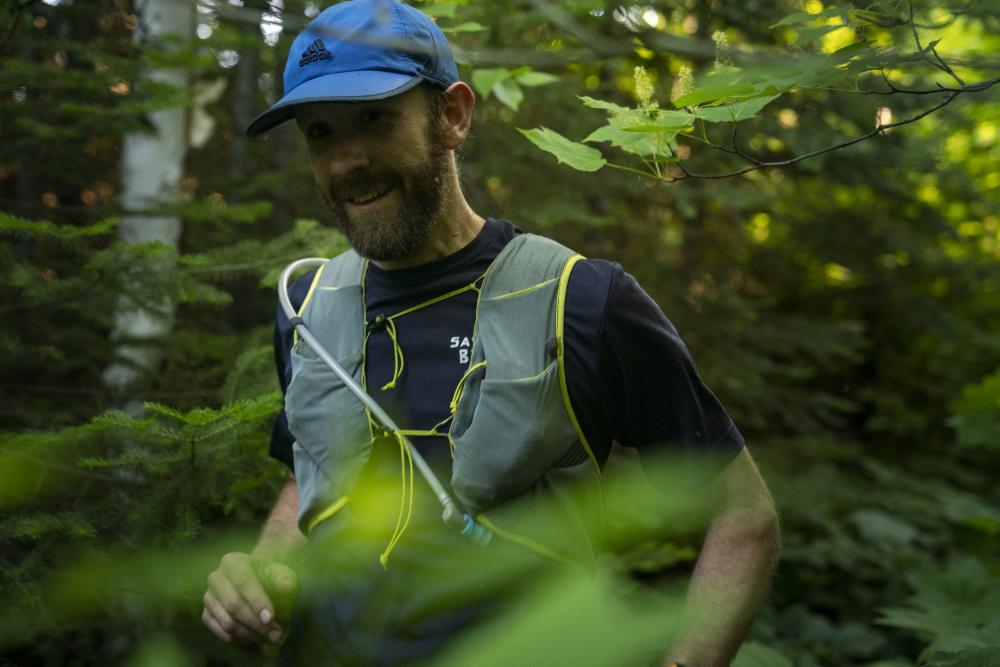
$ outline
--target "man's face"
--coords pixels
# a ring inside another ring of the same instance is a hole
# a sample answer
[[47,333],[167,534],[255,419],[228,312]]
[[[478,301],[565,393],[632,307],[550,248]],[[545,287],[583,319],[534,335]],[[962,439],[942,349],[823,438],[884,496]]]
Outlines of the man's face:
[[332,214],[335,225],[344,232],[357,252],[367,258],[384,261],[403,259],[422,247],[442,209],[448,168],[447,149],[442,140],[440,125],[431,115],[425,91],[419,87],[399,96],[374,102],[304,104],[297,111],[297,123],[307,141],[313,170],[321,196]]

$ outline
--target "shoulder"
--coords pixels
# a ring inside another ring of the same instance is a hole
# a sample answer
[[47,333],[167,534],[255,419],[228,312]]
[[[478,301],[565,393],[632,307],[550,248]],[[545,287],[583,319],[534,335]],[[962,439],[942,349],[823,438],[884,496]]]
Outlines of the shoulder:
[[[350,249],[331,258],[317,268],[312,269],[293,281],[288,288],[288,295],[294,309],[298,311],[306,299],[317,278],[317,274],[321,272],[328,280],[332,274],[339,273],[355,274],[360,272],[364,264],[364,259]],[[282,310],[279,306],[279,320]]]
[[601,318],[606,309],[611,295],[623,271],[618,263],[603,259],[583,259],[575,264],[569,278],[566,297],[568,317]]
[[[317,268],[310,271],[298,278],[289,286],[288,290],[289,298],[296,312],[302,305],[316,276]],[[279,306],[279,314],[283,314]]]

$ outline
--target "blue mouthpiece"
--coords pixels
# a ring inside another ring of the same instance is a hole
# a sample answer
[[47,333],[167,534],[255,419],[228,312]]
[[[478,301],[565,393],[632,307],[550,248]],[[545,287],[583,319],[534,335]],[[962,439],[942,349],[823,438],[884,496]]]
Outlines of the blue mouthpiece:
[[492,533],[486,527],[479,523],[470,515],[464,513],[465,524],[459,534],[469,538],[474,542],[481,545],[488,545],[492,539]]

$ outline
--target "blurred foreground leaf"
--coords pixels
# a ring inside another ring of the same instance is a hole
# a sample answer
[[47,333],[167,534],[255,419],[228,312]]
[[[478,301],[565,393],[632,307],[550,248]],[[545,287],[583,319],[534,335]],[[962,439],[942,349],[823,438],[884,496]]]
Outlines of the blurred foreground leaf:
[[621,587],[610,573],[592,576],[581,573],[566,573],[542,585],[521,603],[512,607],[498,620],[465,636],[443,659],[433,662],[446,667],[472,665],[483,667],[507,667],[511,665],[575,665],[595,667],[609,665],[644,665],[662,658],[675,631],[683,605],[683,588],[679,587],[670,594],[646,594],[630,599],[622,594]]

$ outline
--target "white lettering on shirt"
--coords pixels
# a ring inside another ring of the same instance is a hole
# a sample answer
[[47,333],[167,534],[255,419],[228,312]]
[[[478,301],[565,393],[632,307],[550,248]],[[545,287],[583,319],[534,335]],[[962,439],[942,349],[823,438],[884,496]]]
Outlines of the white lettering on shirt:
[[470,358],[471,344],[469,337],[462,337],[456,336],[450,338],[450,349],[458,349],[459,357],[459,362],[464,365],[468,363]]

